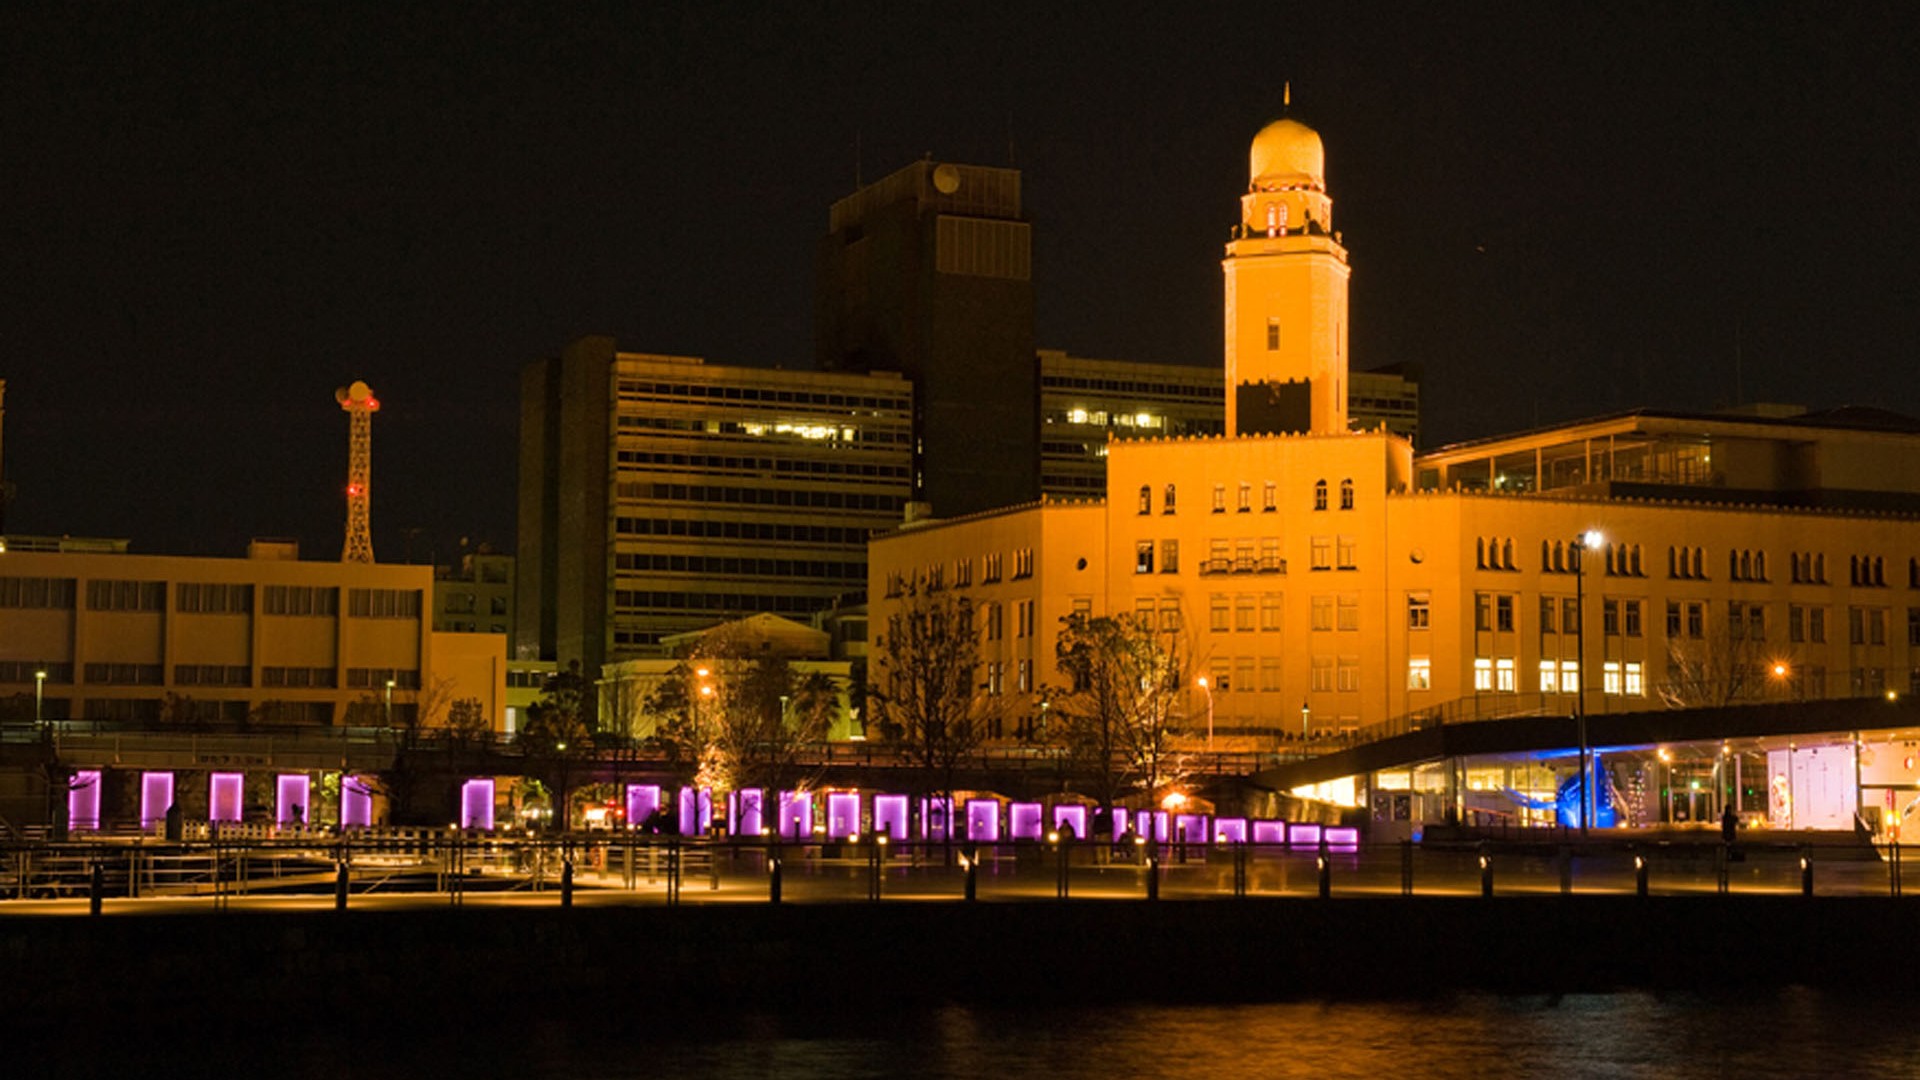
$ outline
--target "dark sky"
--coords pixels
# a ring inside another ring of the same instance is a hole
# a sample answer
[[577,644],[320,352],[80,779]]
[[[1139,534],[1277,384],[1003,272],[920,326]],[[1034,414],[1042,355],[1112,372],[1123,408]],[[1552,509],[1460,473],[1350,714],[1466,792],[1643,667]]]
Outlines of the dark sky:
[[1221,250],[1244,187],[1247,143],[1294,85],[1294,115],[1322,131],[1336,216],[1354,259],[1352,349],[1356,366],[1423,362],[1429,441],[1449,441],[1642,404],[1697,409],[1750,400],[1875,404],[1918,413],[1915,239],[1920,227],[1920,36],[1911,4],[1202,4],[1004,5],[948,2],[876,4],[9,4],[0,9],[0,377],[8,381],[5,472],[15,490],[8,531],[130,537],[139,551],[238,555],[250,535],[296,535],[310,557],[331,557],[341,543],[346,422],[331,395],[355,377],[376,388],[374,549],[385,560],[446,552],[463,535],[513,548],[517,370],[582,333],[613,333],[625,348],[796,368],[810,365],[814,247],[834,198],[923,154],[1024,169],[1042,344],[1092,356],[1219,364]]

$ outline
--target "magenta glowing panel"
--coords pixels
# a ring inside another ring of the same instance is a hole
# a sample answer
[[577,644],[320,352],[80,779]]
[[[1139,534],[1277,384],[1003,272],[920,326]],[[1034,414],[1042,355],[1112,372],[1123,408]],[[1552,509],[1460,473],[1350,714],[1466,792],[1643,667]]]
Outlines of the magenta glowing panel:
[[1283,820],[1257,820],[1251,823],[1252,842],[1256,844],[1284,844],[1287,838],[1288,824]]
[[781,837],[786,839],[801,840],[811,839],[812,834],[813,812],[811,794],[806,792],[782,791],[778,797],[778,830]]
[[682,837],[696,836],[701,834],[699,790],[689,786],[683,786],[678,789],[676,800],[677,830]]
[[698,790],[696,801],[698,829],[701,834],[706,834],[711,831],[713,822],[713,793],[711,789],[703,787]]
[[836,839],[856,836],[860,833],[861,801],[859,794],[854,792],[832,792],[826,796],[828,830],[829,836]]
[[353,775],[343,775],[341,783],[340,810],[340,824],[342,828],[371,828],[373,815],[371,783],[364,777]]
[[1174,816],[1174,840],[1180,843],[1207,843],[1210,839],[1207,827],[1207,816],[1196,814],[1182,814]]
[[243,820],[243,799],[244,777],[242,773],[232,772],[215,772],[210,775],[208,821],[216,823],[237,823]]
[[1163,843],[1168,842],[1170,837],[1170,815],[1168,811],[1161,810],[1152,812],[1151,819],[1151,826],[1154,840]]
[[955,816],[951,797],[924,797],[920,800],[922,840],[945,841],[952,838],[952,826]]
[[1076,839],[1085,839],[1088,835],[1087,807],[1080,805],[1056,805],[1053,809],[1053,828],[1064,836]]
[[101,784],[102,773],[98,770],[78,770],[68,780],[68,820],[70,829],[96,831],[100,828]]
[[1288,843],[1294,847],[1313,847],[1318,846],[1322,839],[1323,831],[1319,824],[1303,824],[1291,825],[1288,830]]
[[662,802],[662,788],[656,784],[628,784],[625,789],[625,804],[626,820],[630,827],[644,827],[660,809]]
[[164,824],[167,813],[174,801],[174,774],[168,771],[147,771],[142,774],[141,785],[141,828],[151,829]]
[[277,777],[277,804],[276,823],[282,826],[293,825],[305,826],[310,820],[310,778],[305,774],[282,774]]
[[873,797],[873,828],[876,833],[883,833],[896,841],[906,841],[909,837],[909,801],[907,796],[902,794],[880,794]]
[[1330,847],[1343,851],[1356,851],[1360,841],[1359,829],[1355,827],[1328,827],[1322,832],[1326,842]]
[[966,839],[975,842],[999,842],[1001,835],[1001,818],[999,801],[991,799],[973,799],[965,804],[966,824]]
[[747,788],[739,791],[732,796],[735,807],[731,817],[734,835],[743,836],[758,836],[765,829],[764,790],[759,788]]
[[1111,807],[1109,813],[1113,832],[1112,834],[1116,842],[1128,832],[1131,819],[1129,811],[1123,807]]
[[1011,803],[1008,812],[1008,831],[1011,839],[1036,841],[1041,839],[1043,834],[1043,807],[1038,803],[1023,803]]
[[1213,832],[1216,840],[1227,843],[1237,844],[1246,842],[1248,837],[1248,824],[1245,818],[1220,818],[1215,821]]
[[464,829],[490,831],[494,828],[495,784],[493,778],[476,778],[465,781],[462,788],[460,826]]

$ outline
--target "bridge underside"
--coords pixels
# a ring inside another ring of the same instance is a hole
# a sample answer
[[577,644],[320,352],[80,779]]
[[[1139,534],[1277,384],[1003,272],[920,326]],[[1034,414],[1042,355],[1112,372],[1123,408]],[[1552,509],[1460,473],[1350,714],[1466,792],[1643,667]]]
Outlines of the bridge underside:
[[[1601,747],[1634,747],[1687,742],[1872,731],[1920,727],[1920,706],[1904,699],[1893,701],[1877,697],[1797,703],[1775,703],[1587,715],[1587,745]],[[1578,720],[1570,715],[1508,718],[1432,727],[1261,771],[1246,778],[1251,785],[1277,791],[1427,762],[1463,757],[1551,751],[1579,747]]]

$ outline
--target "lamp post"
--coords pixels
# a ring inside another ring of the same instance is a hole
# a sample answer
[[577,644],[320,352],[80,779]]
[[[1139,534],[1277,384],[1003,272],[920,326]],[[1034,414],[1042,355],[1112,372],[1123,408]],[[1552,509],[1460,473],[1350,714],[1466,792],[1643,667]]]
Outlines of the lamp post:
[[1586,622],[1584,600],[1584,553],[1589,550],[1598,550],[1604,539],[1597,530],[1588,530],[1575,537],[1571,550],[1576,581],[1576,687],[1574,707],[1579,743],[1579,766],[1580,828],[1583,835],[1588,833],[1594,803],[1589,774],[1589,747],[1584,700],[1587,687],[1584,642]]
[[43,722],[42,713],[44,690],[44,684],[48,673],[43,669],[38,669],[34,672],[35,686],[35,718],[36,732],[40,728]]
[[1301,707],[1302,727],[1302,738],[1303,742],[1308,738],[1311,720],[1311,707],[1308,701],[1304,700]]
[[1214,731],[1213,710],[1214,706],[1209,679],[1205,676],[1201,676],[1196,679],[1196,685],[1206,694],[1207,708],[1207,749],[1210,754],[1214,751]]
[[390,678],[385,681],[384,690],[384,718],[385,726],[390,733],[393,727],[392,718],[392,698],[396,683],[395,679]]

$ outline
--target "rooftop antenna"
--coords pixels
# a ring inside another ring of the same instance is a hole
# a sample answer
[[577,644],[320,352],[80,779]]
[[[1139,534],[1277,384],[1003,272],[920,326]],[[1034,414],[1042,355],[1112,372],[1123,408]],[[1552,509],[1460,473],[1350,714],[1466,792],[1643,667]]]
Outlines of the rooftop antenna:
[[371,415],[381,407],[366,382],[356,380],[350,386],[336,390],[336,401],[350,416],[349,452],[349,474],[347,490],[348,515],[342,562],[371,564],[375,561],[371,546],[369,517],[371,452]]

